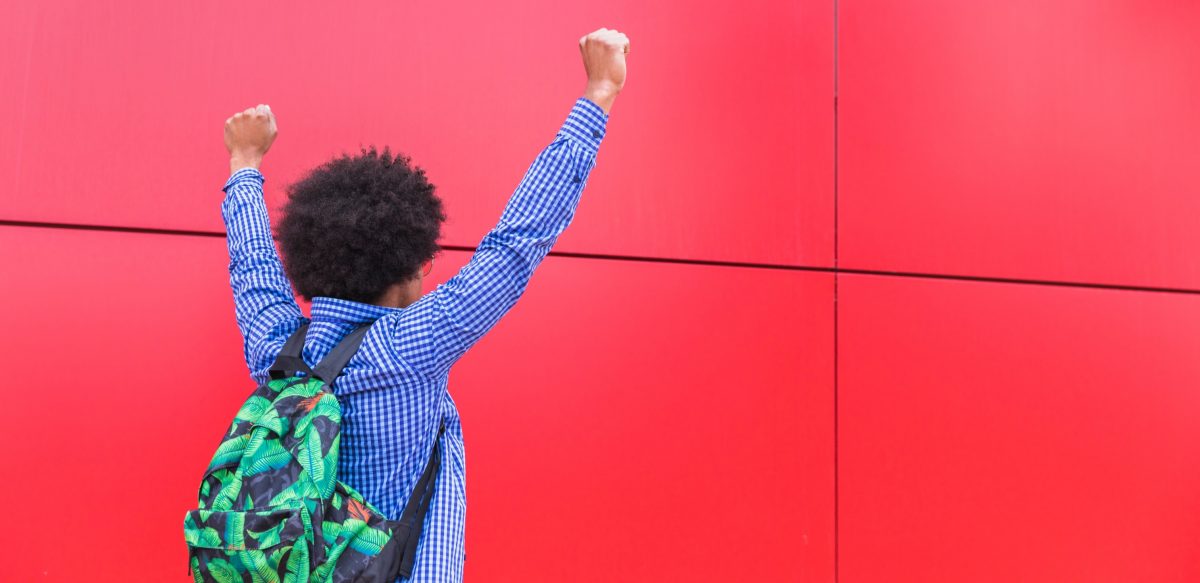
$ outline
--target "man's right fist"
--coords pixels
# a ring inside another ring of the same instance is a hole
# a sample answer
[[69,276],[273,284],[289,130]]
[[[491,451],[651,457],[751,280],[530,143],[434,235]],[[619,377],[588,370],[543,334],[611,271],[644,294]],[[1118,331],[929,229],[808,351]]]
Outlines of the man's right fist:
[[629,51],[629,39],[619,31],[601,28],[580,38],[580,51],[588,79],[585,97],[602,107],[607,115],[616,96],[624,86],[626,75],[626,55]]

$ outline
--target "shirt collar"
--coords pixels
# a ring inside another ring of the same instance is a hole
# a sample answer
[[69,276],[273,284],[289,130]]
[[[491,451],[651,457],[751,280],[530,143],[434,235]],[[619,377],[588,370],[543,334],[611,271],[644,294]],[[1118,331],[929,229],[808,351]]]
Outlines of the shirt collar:
[[400,308],[392,308],[331,297],[317,296],[312,299],[311,310],[313,321],[339,321],[353,323],[363,323],[372,322],[390,313],[400,311]]

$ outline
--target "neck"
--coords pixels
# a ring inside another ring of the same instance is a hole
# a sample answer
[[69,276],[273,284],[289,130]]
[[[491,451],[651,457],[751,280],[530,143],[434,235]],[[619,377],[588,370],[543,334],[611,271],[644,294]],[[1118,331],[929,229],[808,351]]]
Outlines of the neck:
[[422,278],[418,277],[411,280],[394,284],[389,287],[373,304],[384,307],[395,308],[404,308],[410,305],[420,298],[422,285]]

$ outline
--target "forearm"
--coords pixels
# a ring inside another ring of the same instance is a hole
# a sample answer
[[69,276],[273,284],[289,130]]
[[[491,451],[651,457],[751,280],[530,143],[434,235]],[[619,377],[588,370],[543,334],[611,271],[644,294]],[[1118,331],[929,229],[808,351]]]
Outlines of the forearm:
[[497,224],[484,238],[479,247],[480,251],[502,246],[507,253],[518,255],[530,269],[549,252],[553,244],[571,222],[588,178],[595,165],[597,152],[606,130],[607,117],[600,106],[585,97],[577,100],[553,141],[541,151],[529,168],[508,202]]
[[[508,202],[497,226],[485,235],[469,263],[453,277],[405,311],[396,323],[399,351],[404,359],[431,375],[442,374],[509,311],[523,293],[535,269],[571,221],[588,177],[595,164],[596,153],[604,134],[607,117],[598,105],[579,98],[553,141],[539,153]],[[413,344],[410,340],[415,334],[430,339],[429,343]]]
[[230,281],[234,300],[237,323],[245,341],[245,356],[252,373],[270,365],[262,349],[267,340],[279,335],[277,328],[293,323],[303,315],[295,301],[291,286],[286,277],[275,247],[262,189],[263,177],[255,168],[243,168],[232,174],[224,189],[226,196],[222,204],[222,215],[226,226]]

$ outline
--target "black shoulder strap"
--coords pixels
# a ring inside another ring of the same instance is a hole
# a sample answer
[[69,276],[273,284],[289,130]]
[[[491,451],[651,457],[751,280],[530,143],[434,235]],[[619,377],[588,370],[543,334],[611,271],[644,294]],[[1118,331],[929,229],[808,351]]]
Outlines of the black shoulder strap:
[[416,547],[423,530],[424,523],[434,494],[434,485],[440,469],[440,442],[445,428],[443,423],[439,428],[430,457],[422,474],[415,485],[399,521],[401,530],[406,534],[400,568],[401,578],[410,578],[415,559]]
[[311,376],[314,374],[312,370],[303,360],[302,353],[304,343],[309,325],[307,322],[301,325],[287,340],[276,359],[269,370],[270,378],[275,379],[287,378],[299,372],[303,372]]
[[357,351],[363,339],[370,328],[371,323],[365,323],[360,325],[345,336],[314,368],[314,374],[328,385],[332,386],[335,380],[340,374],[342,370]]
[[310,367],[303,359],[302,352],[309,323],[304,323],[288,338],[269,371],[270,377],[274,379],[286,378],[302,371],[311,377],[319,378],[330,386],[357,350],[363,338],[370,328],[370,323],[363,324],[351,331],[314,367]]

